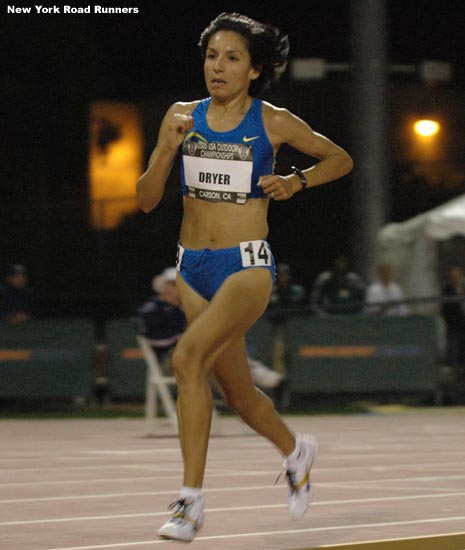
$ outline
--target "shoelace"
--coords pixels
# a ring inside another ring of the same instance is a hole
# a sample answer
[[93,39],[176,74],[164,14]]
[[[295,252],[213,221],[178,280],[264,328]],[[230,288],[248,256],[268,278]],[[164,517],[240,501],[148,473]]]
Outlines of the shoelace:
[[[295,473],[289,470],[286,470],[285,473],[286,478],[290,489],[292,493],[296,492],[298,490],[297,485],[297,483],[295,477]],[[281,470],[279,474],[274,483],[276,486],[278,482],[281,477],[284,470]]]
[[192,503],[183,499],[178,499],[171,503],[168,507],[168,509],[176,509],[170,520],[178,523],[182,523],[186,522],[192,524],[195,530],[198,530],[200,527],[199,520],[193,518],[189,516],[189,512],[188,510]]
[[297,481],[295,475],[295,473],[288,470],[286,472],[286,476],[291,493],[297,492],[298,490]]
[[189,504],[187,503],[185,499],[178,499],[174,501],[168,506],[169,511],[170,510],[175,509],[175,513],[173,514],[173,518],[176,518],[185,519],[186,517],[185,511]]
[[[301,483],[299,484],[295,476],[295,472],[293,472],[290,470],[285,470],[286,474],[287,483],[292,494],[298,492],[300,488]],[[280,479],[282,475],[284,470],[280,470],[279,474],[274,483],[276,485]],[[308,482],[308,476],[307,476],[303,479]]]

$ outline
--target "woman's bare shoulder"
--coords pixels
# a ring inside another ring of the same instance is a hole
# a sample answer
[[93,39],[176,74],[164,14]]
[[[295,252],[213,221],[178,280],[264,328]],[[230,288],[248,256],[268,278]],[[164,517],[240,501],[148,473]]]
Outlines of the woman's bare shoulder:
[[187,102],[179,101],[174,103],[170,106],[169,111],[173,113],[184,114],[188,114],[192,113],[197,106],[201,100],[195,100]]
[[268,124],[273,125],[278,125],[288,121],[292,119],[293,117],[292,113],[286,108],[276,106],[266,101],[262,101],[262,111],[264,119]]
[[271,140],[274,145],[279,145],[285,141],[286,130],[296,117],[292,114],[288,109],[276,106],[263,100],[262,105],[263,105],[262,110],[263,121],[267,132]]

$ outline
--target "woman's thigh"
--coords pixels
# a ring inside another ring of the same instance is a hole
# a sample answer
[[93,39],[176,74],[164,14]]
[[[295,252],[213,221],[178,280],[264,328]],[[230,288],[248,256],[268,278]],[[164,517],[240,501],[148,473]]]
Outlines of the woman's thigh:
[[234,341],[244,335],[247,331],[263,313],[268,305],[272,286],[272,278],[269,271],[261,268],[252,268],[235,273],[227,278],[209,303],[201,297],[178,276],[178,287],[189,324],[178,345],[201,361],[209,357],[209,367],[213,364],[214,360]]

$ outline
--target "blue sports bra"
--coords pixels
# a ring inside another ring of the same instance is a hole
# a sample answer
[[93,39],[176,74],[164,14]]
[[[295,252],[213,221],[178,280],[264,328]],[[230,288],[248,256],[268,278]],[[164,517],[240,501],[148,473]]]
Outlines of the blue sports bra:
[[250,198],[266,198],[265,192],[257,185],[260,176],[272,174],[274,167],[274,152],[264,128],[262,116],[262,101],[254,97],[250,108],[241,122],[236,128],[225,132],[216,132],[209,128],[205,117],[212,98],[202,99],[193,111],[194,127],[186,136],[182,146],[182,162],[181,171],[183,196],[216,202],[220,201],[243,204]]

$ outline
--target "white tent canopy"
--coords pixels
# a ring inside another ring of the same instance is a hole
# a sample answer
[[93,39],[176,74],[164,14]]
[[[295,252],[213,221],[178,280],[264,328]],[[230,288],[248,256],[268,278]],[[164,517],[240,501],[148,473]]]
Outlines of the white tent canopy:
[[401,285],[406,296],[410,298],[418,298],[436,296],[440,294],[441,283],[439,278],[437,241],[444,241],[457,236],[465,236],[465,194],[440,206],[401,223],[391,223],[383,227],[378,235],[379,253],[379,261],[390,263],[394,268],[397,280]]

